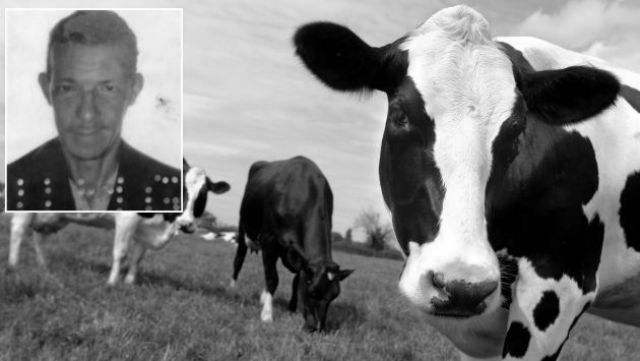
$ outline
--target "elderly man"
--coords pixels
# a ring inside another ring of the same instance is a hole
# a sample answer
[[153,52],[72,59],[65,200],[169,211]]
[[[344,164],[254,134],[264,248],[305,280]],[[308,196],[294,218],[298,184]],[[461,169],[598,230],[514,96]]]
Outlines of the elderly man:
[[135,101],[144,84],[143,76],[137,72],[137,41],[135,35],[124,20],[112,11],[77,11],[57,23],[51,31],[48,46],[46,71],[40,74],[38,80],[47,101],[53,108],[58,136],[52,139],[7,166],[7,210],[180,210],[181,175],[179,170],[159,162],[133,148],[121,138],[122,122],[127,110]]

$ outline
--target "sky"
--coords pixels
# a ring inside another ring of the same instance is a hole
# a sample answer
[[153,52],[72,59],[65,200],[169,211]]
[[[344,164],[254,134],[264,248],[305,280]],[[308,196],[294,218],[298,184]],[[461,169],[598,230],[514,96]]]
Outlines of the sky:
[[640,32],[640,2],[592,0],[557,1],[553,0],[518,1],[508,0],[485,1],[371,0],[279,0],[99,1],[3,1],[3,7],[53,6],[152,7],[183,7],[184,14],[184,155],[190,163],[204,168],[213,180],[226,180],[233,187],[228,193],[209,197],[208,207],[223,223],[236,224],[249,166],[255,161],[284,159],[300,154],[314,159],[327,178],[334,192],[334,229],[343,232],[352,226],[358,214],[367,209],[378,211],[386,223],[389,219],[379,187],[377,167],[387,105],[386,98],[381,92],[367,95],[339,93],[327,89],[314,78],[294,55],[291,38],[297,27],[309,21],[327,20],[347,25],[371,45],[380,46],[393,41],[421,24],[439,9],[461,3],[472,6],[487,18],[495,36],[523,35],[536,36],[568,48],[601,57],[615,65],[640,72],[640,48],[637,37]]

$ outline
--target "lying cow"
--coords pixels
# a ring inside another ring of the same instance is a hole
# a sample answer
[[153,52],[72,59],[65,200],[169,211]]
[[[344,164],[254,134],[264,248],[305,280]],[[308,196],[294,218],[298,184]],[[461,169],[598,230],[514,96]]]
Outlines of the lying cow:
[[116,284],[119,278],[121,263],[131,245],[133,250],[129,256],[129,269],[125,279],[126,284],[135,282],[138,266],[147,248],[159,249],[163,247],[181,230],[186,233],[191,233],[195,231],[195,219],[203,215],[207,200],[207,190],[217,194],[225,193],[231,187],[225,182],[212,182],[203,170],[197,167],[191,167],[185,162],[183,166],[184,178],[183,213],[139,213],[129,212],[107,213],[14,213],[11,222],[10,249],[8,265],[10,269],[15,268],[18,262],[20,245],[25,237],[31,232],[38,263],[45,265],[45,259],[40,246],[40,242],[43,237],[57,232],[68,224],[73,223],[108,229],[115,229],[112,267],[108,281],[109,286]]
[[399,284],[401,292],[424,311],[431,323],[452,341],[461,352],[462,359],[555,360],[577,320],[585,311],[640,327],[640,81],[640,76],[533,38],[491,38],[487,21],[470,7],[458,6],[440,11],[414,31],[392,43],[379,48],[371,47],[347,28],[331,23],[312,23],[299,29],[293,41],[304,64],[325,84],[337,90],[358,91],[377,88],[388,95],[388,114],[382,143],[379,170],[382,193],[391,212],[395,233],[407,259]]
[[232,283],[234,287],[246,255],[248,242],[255,249],[262,251],[266,288],[261,297],[263,308],[260,319],[265,322],[272,321],[272,299],[278,285],[276,262],[280,258],[285,267],[295,274],[289,306],[290,311],[295,311],[299,304],[305,319],[304,329],[309,331],[324,330],[329,304],[340,294],[340,281],[344,280],[354,270],[342,270],[331,258],[331,239],[333,200],[331,189],[325,177],[315,163],[305,157],[299,156],[287,160],[268,162],[256,162],[251,166],[243,199],[241,204],[237,252],[235,257]]

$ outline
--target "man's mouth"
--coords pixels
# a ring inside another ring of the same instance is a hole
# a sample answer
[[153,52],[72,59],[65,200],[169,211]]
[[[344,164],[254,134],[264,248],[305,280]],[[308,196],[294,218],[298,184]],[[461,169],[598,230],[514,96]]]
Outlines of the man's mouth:
[[100,130],[100,128],[79,128],[81,129],[76,129],[74,133],[77,135],[82,136],[91,136],[97,134]]

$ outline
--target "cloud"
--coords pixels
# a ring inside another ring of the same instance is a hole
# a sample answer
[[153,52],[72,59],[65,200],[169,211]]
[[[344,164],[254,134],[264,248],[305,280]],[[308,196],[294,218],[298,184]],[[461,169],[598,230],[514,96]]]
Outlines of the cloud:
[[640,16],[640,6],[622,1],[586,0],[575,0],[569,2],[557,11],[552,13],[539,10],[528,16],[514,32],[518,35],[536,36],[565,47],[599,57],[617,65],[640,71],[640,49],[637,45],[637,35],[640,31],[640,24],[637,20]]
[[622,1],[608,2],[601,0],[575,0],[569,2],[555,14],[549,14],[539,10],[527,17],[517,30],[517,34],[537,36],[564,46],[574,49],[584,49],[597,41],[609,41],[616,42],[624,38],[636,35],[640,28],[640,24],[637,20],[640,15],[640,7],[628,5]]

